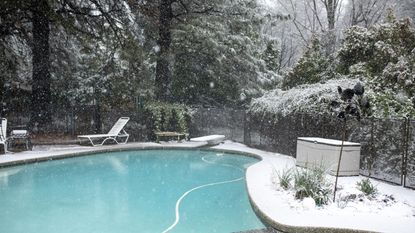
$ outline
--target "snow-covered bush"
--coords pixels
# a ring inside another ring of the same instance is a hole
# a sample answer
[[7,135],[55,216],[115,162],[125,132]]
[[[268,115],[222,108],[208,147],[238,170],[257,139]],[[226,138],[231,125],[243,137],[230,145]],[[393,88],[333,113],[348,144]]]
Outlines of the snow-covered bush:
[[415,116],[415,52],[415,30],[410,19],[397,20],[390,11],[385,22],[370,28],[364,28],[356,26],[350,28],[346,30],[343,44],[338,53],[339,62],[338,69],[342,73],[354,78],[359,78],[367,81],[367,92],[372,104],[374,117],[411,117]]
[[[327,107],[328,102],[336,97],[336,86],[350,88],[359,81],[365,85],[365,94],[370,106],[364,114],[380,118],[389,117],[415,117],[415,30],[409,19],[396,20],[390,12],[387,22],[368,28],[364,28],[356,26],[349,28],[345,33],[345,37],[342,45],[338,52],[337,71],[344,75],[336,74],[322,52],[317,39],[313,40],[307,51],[290,73],[284,79],[283,88],[295,87],[285,91],[278,89],[267,93],[263,96],[252,101],[250,108],[251,113],[264,115],[269,114],[277,118],[300,112],[326,114],[330,114]],[[336,79],[330,79],[332,75],[340,76]],[[321,83],[322,78],[326,82]]]
[[332,194],[331,184],[328,181],[326,177],[326,170],[321,166],[316,166],[310,169],[296,167],[294,168],[281,170],[279,171],[274,171],[272,178],[272,182],[277,186],[277,190],[285,190],[295,197],[294,198],[302,201],[309,202],[308,198],[312,199],[312,203],[319,206],[324,205],[328,203]]
[[319,83],[307,85],[302,85],[285,91],[278,89],[269,92],[259,98],[252,100],[249,111],[255,115],[259,115],[270,114],[283,117],[295,113],[308,112],[306,113],[330,114],[330,110],[328,106],[331,101],[337,94],[337,86],[348,87],[352,87],[359,81],[356,79],[348,79],[344,78],[342,79],[337,79],[329,80],[323,84]]
[[348,73],[350,67],[360,62],[367,63],[369,71],[374,75],[381,74],[384,68],[391,62],[396,63],[401,55],[409,55],[414,48],[415,44],[415,32],[411,21],[408,19],[397,20],[394,16],[392,12],[389,12],[386,22],[374,26],[370,28],[365,28],[357,26],[351,27],[344,32],[344,40],[342,45],[338,52],[339,64],[339,70],[344,73]]
[[332,191],[330,183],[326,179],[326,173],[323,167],[315,167],[311,169],[297,169],[294,175],[294,183],[295,197],[302,200],[304,198],[309,197],[313,198],[317,205],[323,205],[329,202]]
[[378,191],[375,185],[373,185],[369,179],[370,178],[366,178],[356,183],[358,189],[362,192],[367,196],[370,197],[375,197]]
[[378,118],[391,117],[415,117],[415,110],[413,104],[413,96],[412,98],[408,96],[402,92],[396,93],[390,89],[386,89],[378,93],[373,91],[369,91],[368,95],[371,100],[373,116]]

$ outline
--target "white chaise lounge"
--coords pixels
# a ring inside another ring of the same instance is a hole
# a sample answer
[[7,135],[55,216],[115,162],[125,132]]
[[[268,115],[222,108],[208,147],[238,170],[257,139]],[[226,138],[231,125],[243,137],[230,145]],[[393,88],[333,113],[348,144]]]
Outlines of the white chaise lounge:
[[[118,120],[107,134],[102,134],[84,135],[80,135],[79,134],[78,139],[88,139],[92,145],[93,146],[102,146],[108,140],[112,140],[116,142],[118,144],[123,144],[127,143],[129,136],[124,129],[125,125],[126,125],[130,118],[128,117],[122,117],[118,119]],[[95,144],[93,140],[94,139],[103,139],[102,143]],[[119,142],[116,138],[126,138],[123,142]]]

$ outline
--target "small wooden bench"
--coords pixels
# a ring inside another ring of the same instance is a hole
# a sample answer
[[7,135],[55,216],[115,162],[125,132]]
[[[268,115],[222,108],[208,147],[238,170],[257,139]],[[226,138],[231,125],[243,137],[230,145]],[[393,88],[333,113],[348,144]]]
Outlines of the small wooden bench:
[[26,150],[32,150],[32,144],[29,132],[26,130],[12,130],[10,137],[8,139],[9,147],[14,149],[20,144],[24,145]]
[[165,138],[169,139],[170,138],[174,138],[178,140],[179,142],[181,137],[187,140],[188,134],[175,132],[155,132],[156,137],[156,141],[157,143],[159,142],[161,138]]

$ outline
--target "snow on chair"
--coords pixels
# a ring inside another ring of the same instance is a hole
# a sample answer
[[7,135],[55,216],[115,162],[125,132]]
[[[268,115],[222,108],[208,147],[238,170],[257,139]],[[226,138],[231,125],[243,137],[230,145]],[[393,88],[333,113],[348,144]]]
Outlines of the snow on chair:
[[[116,142],[118,144],[126,144],[128,140],[129,136],[124,129],[125,125],[126,125],[130,118],[128,117],[122,117],[118,119],[118,120],[107,134],[103,134],[83,135],[78,135],[78,139],[80,139],[85,138],[89,140],[92,145],[93,146],[97,146],[101,145],[102,146],[108,140],[112,140]],[[99,144],[94,144],[93,139],[105,139]],[[117,138],[126,138],[124,142],[118,142]]]

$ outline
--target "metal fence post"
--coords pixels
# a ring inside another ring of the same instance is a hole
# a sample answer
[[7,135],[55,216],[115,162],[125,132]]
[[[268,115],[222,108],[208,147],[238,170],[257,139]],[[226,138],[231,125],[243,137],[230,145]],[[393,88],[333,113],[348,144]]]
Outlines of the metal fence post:
[[402,173],[401,177],[403,186],[406,187],[407,170],[408,156],[408,151],[410,136],[409,134],[410,124],[409,118],[403,118],[405,119],[404,124],[404,152],[402,158]]
[[75,116],[74,112],[74,108],[72,106],[71,110],[70,119],[71,131],[71,135],[74,136],[75,134],[75,123],[74,114]]
[[249,145],[247,146],[251,145],[251,141],[250,128],[250,118],[249,114],[246,113],[246,111],[244,111],[244,127],[243,131],[244,139],[244,144]]
[[371,121],[371,129],[370,145],[370,149],[368,165],[368,177],[371,177],[372,168],[373,164],[374,156],[375,156],[374,139],[374,129],[375,125],[374,123],[374,119],[372,116]]

